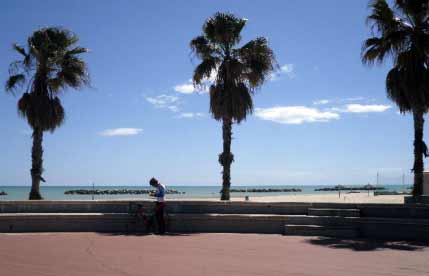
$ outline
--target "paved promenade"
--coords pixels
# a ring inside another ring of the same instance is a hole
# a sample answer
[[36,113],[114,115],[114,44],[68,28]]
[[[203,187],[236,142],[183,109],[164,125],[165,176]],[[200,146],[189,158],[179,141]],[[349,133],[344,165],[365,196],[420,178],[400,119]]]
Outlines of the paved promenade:
[[2,276],[22,276],[26,275],[39,276],[84,276],[92,276],[173,275],[178,276],[251,275],[342,275],[408,275],[429,275],[429,244],[371,242],[359,240],[340,240],[329,238],[305,237],[296,237],[276,235],[242,234],[203,234],[158,236],[150,235],[145,236],[89,233],[44,233],[42,234],[0,234],[0,267]]

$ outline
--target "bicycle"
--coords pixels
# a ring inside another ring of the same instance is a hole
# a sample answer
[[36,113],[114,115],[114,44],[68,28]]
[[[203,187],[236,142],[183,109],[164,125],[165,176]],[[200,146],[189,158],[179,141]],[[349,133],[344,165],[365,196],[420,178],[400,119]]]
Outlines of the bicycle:
[[146,211],[143,205],[143,204],[133,202],[129,202],[129,213],[132,217],[133,219],[131,223],[135,225],[136,225],[140,222],[142,222],[143,223],[145,232],[155,232],[155,213]]

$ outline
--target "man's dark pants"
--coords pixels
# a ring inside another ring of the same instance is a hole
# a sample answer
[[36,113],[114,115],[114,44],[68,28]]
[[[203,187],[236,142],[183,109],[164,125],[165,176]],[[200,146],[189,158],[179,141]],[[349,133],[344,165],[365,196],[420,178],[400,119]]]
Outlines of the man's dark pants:
[[164,218],[164,209],[166,204],[163,202],[156,202],[155,209],[155,215],[157,222],[158,226],[158,230],[160,234],[164,234],[166,230]]

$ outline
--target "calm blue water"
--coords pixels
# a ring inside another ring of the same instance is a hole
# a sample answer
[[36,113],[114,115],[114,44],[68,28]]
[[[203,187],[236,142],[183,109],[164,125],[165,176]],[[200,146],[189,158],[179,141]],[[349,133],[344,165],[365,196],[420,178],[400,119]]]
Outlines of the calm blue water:
[[[167,198],[218,198],[219,196],[220,186],[169,186],[166,188],[177,190],[186,193],[181,195],[167,195]],[[88,200],[92,199],[92,195],[65,195],[64,191],[68,190],[83,189],[92,189],[92,186],[42,186],[41,189],[42,196],[47,200]],[[263,186],[234,186],[231,188],[237,188],[241,189],[250,188],[299,188],[303,191],[299,193],[249,193],[251,197],[258,196],[286,195],[303,194],[318,194],[337,193],[335,192],[315,192],[314,189],[328,186],[324,185],[307,185],[303,186],[283,185],[269,186],[265,185]],[[27,200],[30,189],[30,186],[0,186],[0,191],[4,191],[9,194],[6,196],[0,196],[0,200]],[[94,195],[94,199],[119,199],[136,198],[147,199],[148,195]],[[148,189],[148,186],[96,186],[95,189],[105,190],[106,189]],[[389,191],[409,191],[407,188],[411,185],[382,185]],[[244,197],[246,193],[232,193],[232,197]],[[349,187],[358,187],[356,186],[346,186]]]

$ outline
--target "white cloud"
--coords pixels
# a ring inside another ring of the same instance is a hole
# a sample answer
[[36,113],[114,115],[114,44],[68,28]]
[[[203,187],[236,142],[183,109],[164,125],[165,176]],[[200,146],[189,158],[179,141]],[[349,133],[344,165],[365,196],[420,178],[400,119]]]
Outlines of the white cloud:
[[265,108],[257,108],[255,111],[255,116],[261,119],[275,122],[285,124],[298,124],[316,122],[327,122],[333,120],[340,119],[340,114],[329,111],[322,111],[315,108],[311,108],[303,106],[277,106],[279,107]]
[[294,64],[286,64],[280,67],[280,72],[287,75],[290,78],[294,78],[296,76],[295,73],[294,68]]
[[208,89],[210,86],[216,79],[217,74],[217,70],[214,70],[210,75],[210,77],[205,79],[202,81],[202,85],[195,87],[194,86],[192,80],[193,79],[189,79],[187,82],[174,86],[173,88],[175,91],[183,94],[202,93],[208,93],[209,91]]
[[189,118],[204,117],[204,115],[205,114],[201,113],[185,112],[183,113],[182,113],[178,116],[181,118]]
[[355,104],[349,104],[342,107],[337,107],[331,108],[331,110],[336,112],[355,113],[376,113],[383,112],[391,108],[391,106],[389,105],[375,105]]
[[174,86],[174,90],[177,92],[185,94],[190,94],[196,92],[196,90],[193,84],[188,82],[189,83],[186,83]]
[[323,105],[327,104],[331,102],[331,100],[326,99],[322,99],[320,100],[314,101],[313,104],[316,105]]
[[99,135],[104,136],[128,136],[137,135],[143,131],[142,129],[138,128],[118,128],[114,129],[107,129],[100,132]]
[[367,99],[364,97],[349,97],[351,98],[347,98],[340,100],[343,102],[350,102],[363,101]]
[[174,112],[178,112],[180,110],[179,106],[180,100],[179,102],[179,97],[175,96],[167,95],[163,94],[155,97],[146,97],[146,100],[150,103],[156,108],[166,108]]
[[271,81],[275,81],[280,79],[282,75],[286,75],[291,79],[295,78],[296,76],[294,68],[295,67],[294,64],[287,64],[280,66],[280,70],[272,73],[269,78]]

